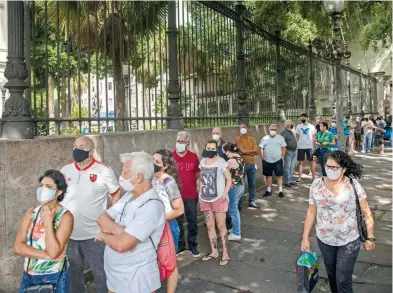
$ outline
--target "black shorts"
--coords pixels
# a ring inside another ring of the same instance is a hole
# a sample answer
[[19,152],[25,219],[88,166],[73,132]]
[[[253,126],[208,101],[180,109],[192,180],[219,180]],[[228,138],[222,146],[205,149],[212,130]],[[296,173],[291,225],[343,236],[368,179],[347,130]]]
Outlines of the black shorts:
[[361,139],[361,133],[354,133],[354,137],[356,141],[357,140],[360,141]]
[[269,176],[269,177],[273,175],[273,171],[275,174],[275,175],[279,177],[284,175],[283,162],[283,161],[281,158],[280,160],[274,163],[270,163],[265,161],[263,161],[263,175],[265,176]]
[[313,161],[313,153],[312,149],[298,149],[297,160],[300,161],[305,161],[307,158],[307,161]]

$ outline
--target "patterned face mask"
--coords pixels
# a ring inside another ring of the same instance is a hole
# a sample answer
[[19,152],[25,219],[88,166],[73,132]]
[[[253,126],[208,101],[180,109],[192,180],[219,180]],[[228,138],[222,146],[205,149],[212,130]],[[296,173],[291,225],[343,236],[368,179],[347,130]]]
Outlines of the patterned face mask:
[[56,197],[56,190],[51,189],[45,186],[44,186],[37,188],[37,200],[41,203],[43,204],[52,200]]

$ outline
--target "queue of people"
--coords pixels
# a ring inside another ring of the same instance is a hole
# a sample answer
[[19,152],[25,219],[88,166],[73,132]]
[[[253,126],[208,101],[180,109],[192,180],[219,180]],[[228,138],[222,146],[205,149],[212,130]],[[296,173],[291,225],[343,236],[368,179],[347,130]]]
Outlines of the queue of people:
[[[24,217],[14,244],[15,253],[25,257],[24,271],[19,292],[39,292],[25,290],[37,286],[48,286],[54,293],[85,292],[84,267],[85,260],[93,271],[97,293],[154,292],[161,287],[161,282],[167,280],[167,293],[176,292],[179,275],[175,256],[188,248],[194,258],[200,256],[197,246],[197,215],[198,205],[204,216],[211,248],[211,252],[203,257],[202,262],[219,258],[218,240],[221,240],[222,252],[218,265],[225,266],[231,261],[227,241],[241,241],[241,223],[240,208],[247,180],[250,208],[256,208],[255,183],[257,168],[255,156],[259,154],[262,160],[262,171],[267,185],[264,197],[272,196],[273,173],[278,181],[278,198],[284,198],[283,186],[290,188],[302,182],[303,161],[309,161],[313,181],[310,192],[310,204],[303,237],[302,250],[309,250],[308,238],[315,216],[324,213],[326,207],[321,199],[325,194],[333,198],[345,187],[347,200],[354,198],[354,194],[358,194],[364,215],[370,215],[365,193],[358,182],[348,178],[361,178],[361,169],[345,152],[333,151],[338,141],[327,124],[320,117],[316,127],[309,123],[307,115],[302,113],[299,124],[295,129],[293,121],[286,121],[281,135],[277,124],[269,125],[269,133],[260,140],[259,149],[254,138],[248,134],[248,124],[241,124],[236,142],[224,142],[221,127],[213,128],[211,140],[207,141],[200,160],[197,154],[190,151],[190,136],[185,130],[177,133],[174,151],[159,149],[151,155],[144,152],[125,153],[120,156],[123,167],[119,179],[110,166],[96,160],[94,142],[84,135],[75,141],[73,149],[73,162],[63,167],[61,171],[47,170],[40,179],[37,194],[38,205],[28,210]],[[353,205],[348,213],[339,205],[336,213],[344,219],[338,224],[318,223],[317,234],[333,292],[353,292],[334,288],[351,287],[348,280],[360,246],[356,229],[338,231],[343,234],[351,233],[350,242],[331,242],[338,236],[328,234],[338,225],[345,228],[347,223],[353,224]],[[368,129],[376,129],[365,119],[361,124],[348,122],[353,139],[348,138],[348,146],[357,144],[357,127],[366,130],[367,146],[370,139]],[[372,217],[367,217],[367,226],[370,238],[365,245],[369,250],[375,247]],[[343,253],[347,253],[349,261],[338,267],[333,265]],[[316,179],[315,167],[317,162],[322,166],[322,177]],[[296,183],[293,177],[297,159],[299,163],[299,176]],[[343,273],[345,280],[335,278],[337,272]],[[186,241],[184,229],[184,218],[188,225]],[[231,226],[228,232],[226,223],[229,217]],[[121,188],[125,193],[121,198]]]

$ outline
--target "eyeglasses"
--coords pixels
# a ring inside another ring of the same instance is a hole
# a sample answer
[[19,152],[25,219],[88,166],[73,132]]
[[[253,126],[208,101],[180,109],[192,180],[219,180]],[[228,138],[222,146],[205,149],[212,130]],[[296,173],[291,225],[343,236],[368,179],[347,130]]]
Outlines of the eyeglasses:
[[329,170],[336,171],[340,169],[342,169],[342,167],[338,166],[333,166],[325,165],[325,169]]

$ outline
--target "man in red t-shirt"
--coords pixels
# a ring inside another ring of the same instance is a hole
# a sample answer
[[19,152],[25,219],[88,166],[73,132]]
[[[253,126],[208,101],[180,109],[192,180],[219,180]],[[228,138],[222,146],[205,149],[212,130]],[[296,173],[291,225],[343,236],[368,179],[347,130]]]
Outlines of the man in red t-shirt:
[[[177,164],[180,181],[180,186],[182,199],[183,199],[185,214],[188,224],[188,238],[187,236],[188,248],[194,257],[199,257],[200,255],[197,249],[197,243],[196,241],[198,229],[197,224],[197,206],[198,202],[197,181],[199,178],[200,173],[199,164],[200,163],[197,155],[189,150],[189,133],[182,131],[177,134],[176,145],[176,150],[172,152],[172,154]],[[178,253],[179,253],[185,250],[185,240],[183,224],[184,222],[184,216],[180,216],[177,220],[180,228],[180,233],[178,247]]]

